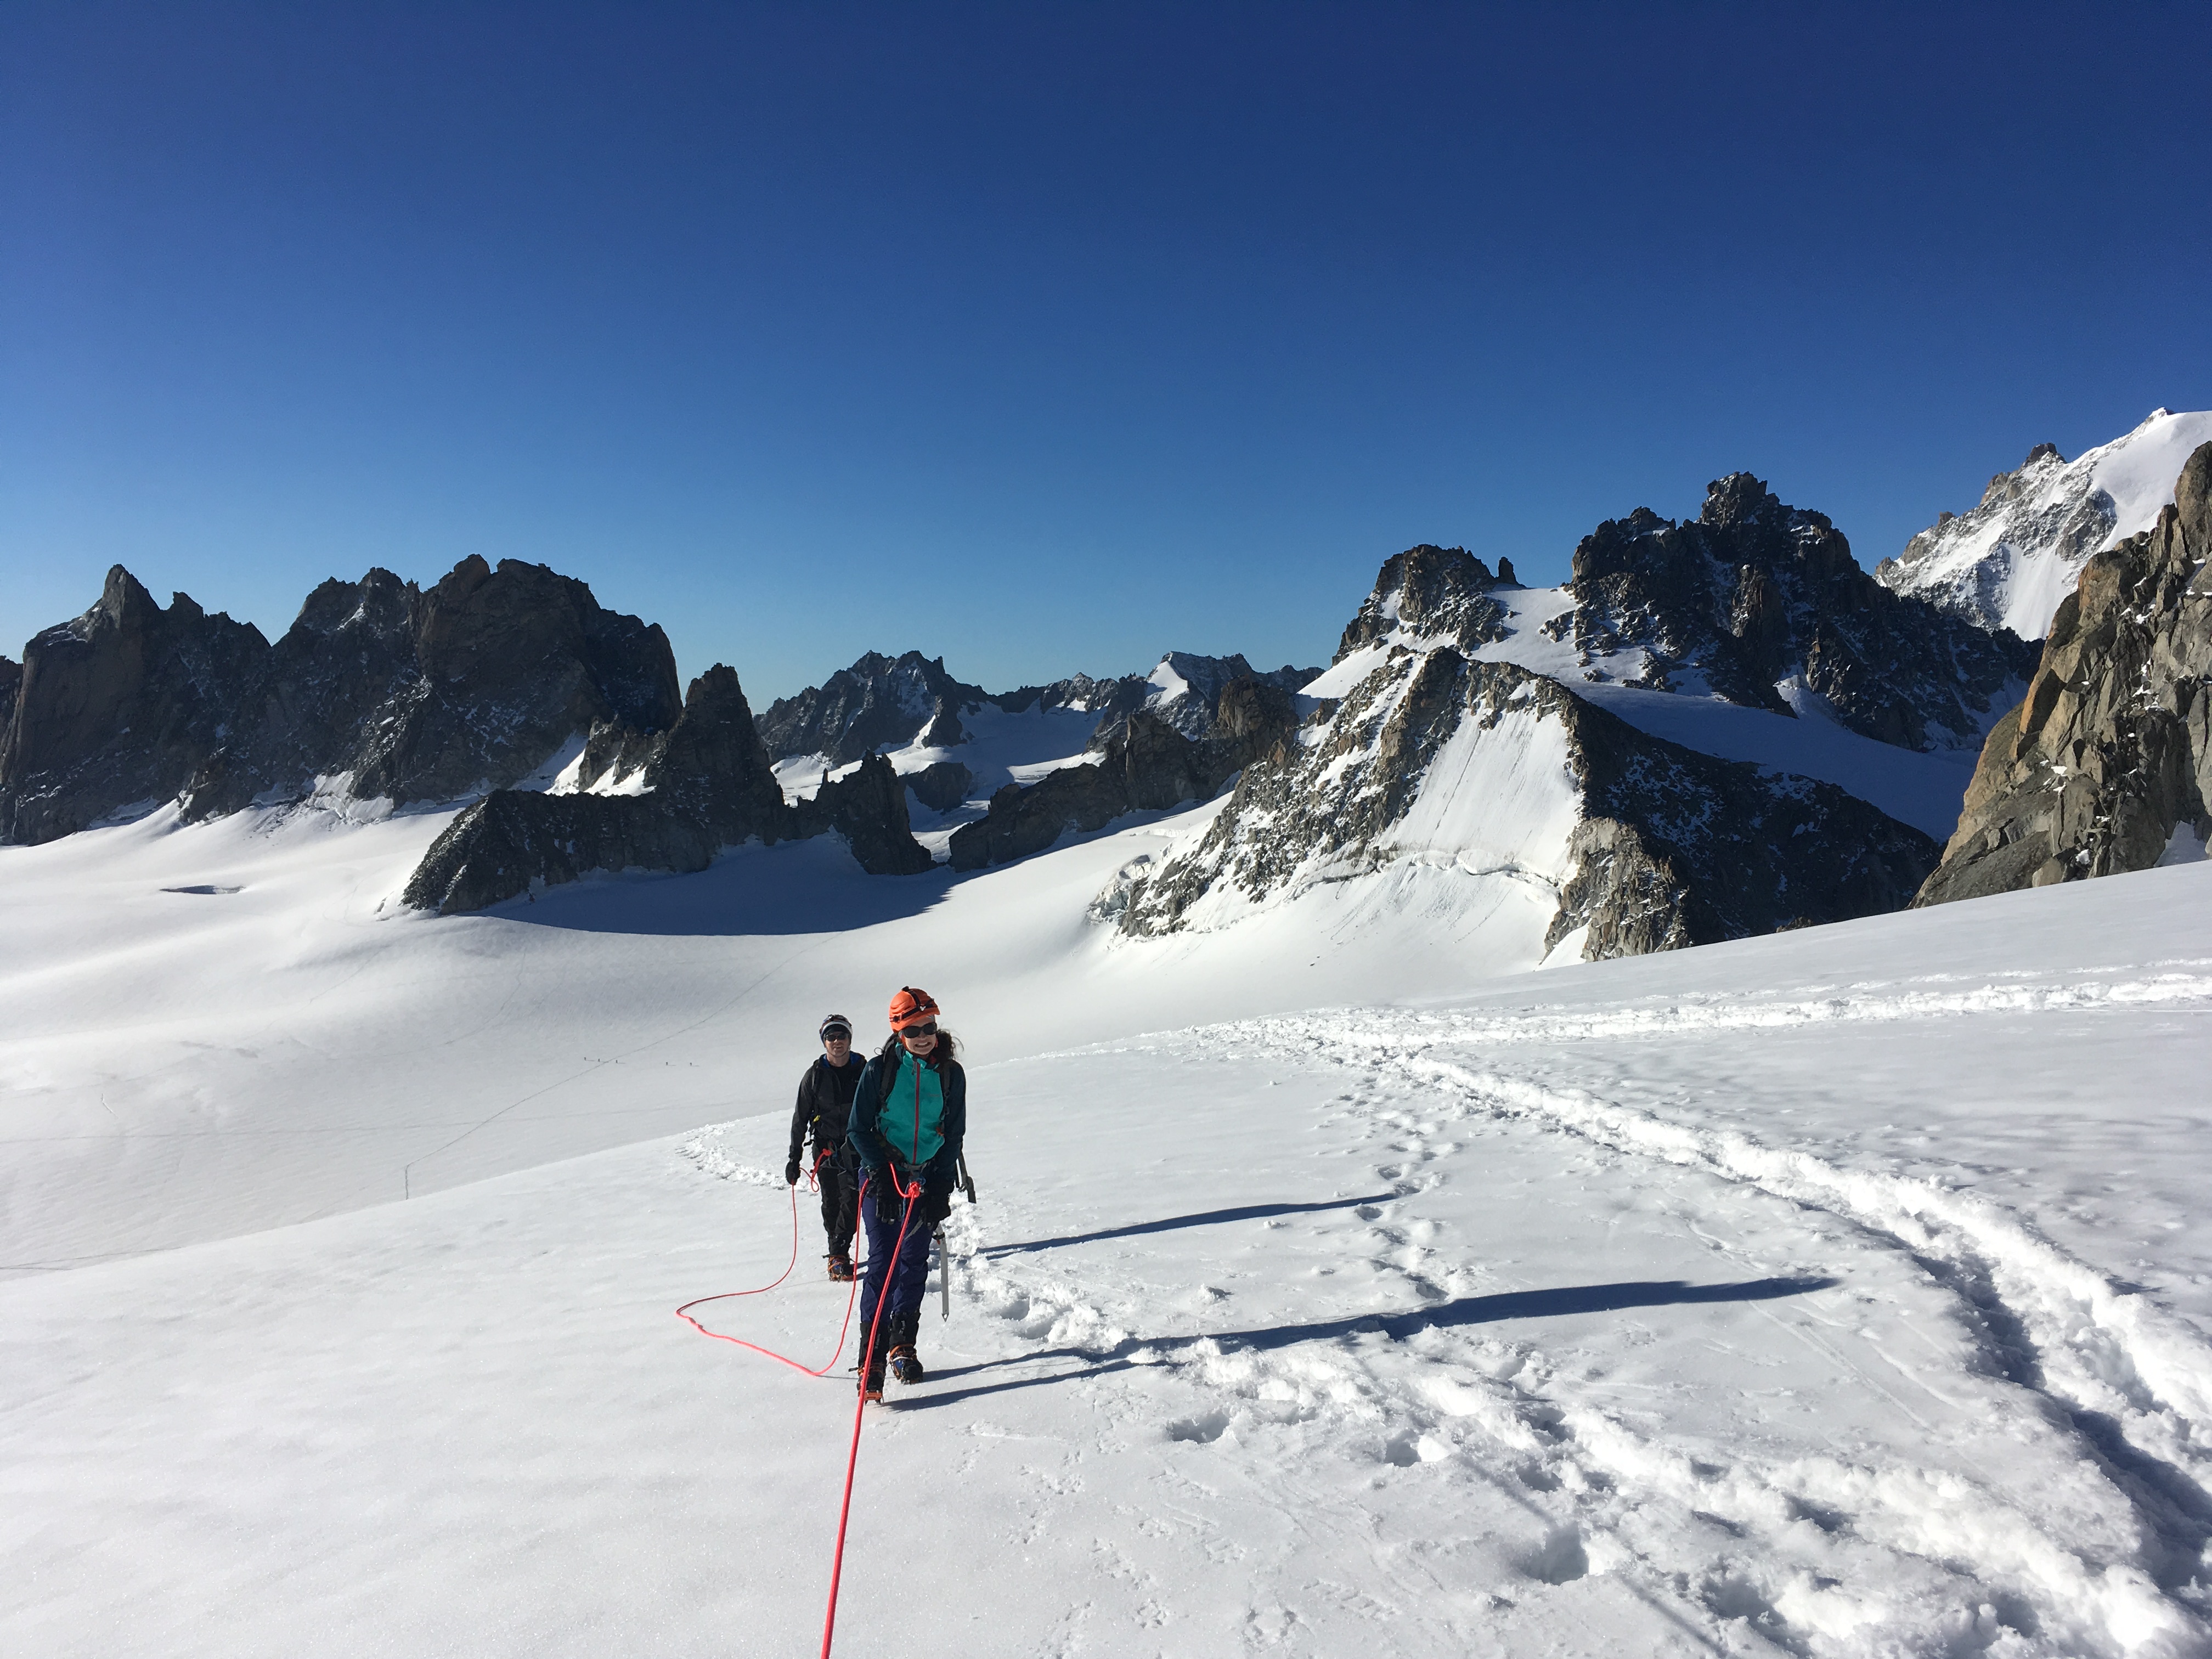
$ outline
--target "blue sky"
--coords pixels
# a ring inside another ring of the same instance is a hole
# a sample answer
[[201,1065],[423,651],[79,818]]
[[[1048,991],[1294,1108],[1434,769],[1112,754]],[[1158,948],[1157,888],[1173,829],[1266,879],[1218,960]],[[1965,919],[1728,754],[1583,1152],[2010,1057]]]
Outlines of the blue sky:
[[1868,567],[2047,439],[2071,455],[2166,407],[2212,406],[2212,228],[2203,210],[2212,11],[2196,7],[733,6],[40,4],[0,6],[0,651],[88,605],[110,562],[279,634],[315,581],[381,565],[427,582],[470,553],[546,562],[668,629],[685,675],[731,661],[758,702],[817,681],[865,649],[922,648],[987,687],[1146,667],[1167,647],[1321,663],[1387,555],[1419,539],[1459,544],[1555,580],[1583,533],[1638,506],[1692,515],[1707,479],[1744,467],[1838,521]]

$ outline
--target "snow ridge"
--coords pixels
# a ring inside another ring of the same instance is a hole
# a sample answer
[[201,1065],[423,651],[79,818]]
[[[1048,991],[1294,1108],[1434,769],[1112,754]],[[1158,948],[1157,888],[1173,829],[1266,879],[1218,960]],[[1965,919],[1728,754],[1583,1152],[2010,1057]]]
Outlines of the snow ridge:
[[1980,504],[1965,515],[1943,514],[1936,525],[1915,536],[1898,557],[1881,562],[1875,579],[1899,593],[1917,595],[1990,629],[2008,628],[2027,641],[2044,638],[2057,606],[2090,557],[2120,540],[2150,529],[2162,507],[2174,501],[2174,481],[2194,447],[2212,439],[2212,411],[2173,413],[2160,408],[2131,431],[2067,463],[2052,445],[2038,446],[2018,470],[1993,477]]

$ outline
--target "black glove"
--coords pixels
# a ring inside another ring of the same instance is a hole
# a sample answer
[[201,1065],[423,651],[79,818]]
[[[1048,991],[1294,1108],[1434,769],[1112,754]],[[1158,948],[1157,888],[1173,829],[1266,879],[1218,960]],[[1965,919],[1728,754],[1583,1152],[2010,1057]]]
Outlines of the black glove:
[[871,1191],[876,1214],[879,1219],[890,1223],[899,1222],[904,1212],[906,1200],[901,1192],[902,1185],[911,1185],[911,1181],[902,1182],[899,1171],[893,1166],[877,1172],[873,1177]]
[[785,1169],[785,1176],[788,1185],[795,1185],[800,1176],[801,1167],[799,1156],[795,1153],[789,1158]]

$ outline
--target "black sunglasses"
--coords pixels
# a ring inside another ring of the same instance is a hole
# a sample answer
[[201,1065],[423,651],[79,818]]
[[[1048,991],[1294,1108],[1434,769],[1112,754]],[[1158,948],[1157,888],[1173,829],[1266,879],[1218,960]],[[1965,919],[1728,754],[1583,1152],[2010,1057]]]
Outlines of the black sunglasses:
[[903,1038],[936,1036],[939,1027],[933,1021],[927,1024],[905,1026],[898,1034]]

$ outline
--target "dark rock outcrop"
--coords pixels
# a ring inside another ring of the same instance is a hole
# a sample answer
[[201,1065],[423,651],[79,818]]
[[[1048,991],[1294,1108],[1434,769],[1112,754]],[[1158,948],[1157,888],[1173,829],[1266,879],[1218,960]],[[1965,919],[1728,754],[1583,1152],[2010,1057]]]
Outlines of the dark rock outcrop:
[[1888,591],[1859,568],[1845,539],[1824,514],[1784,506],[1752,474],[1738,473],[1711,483],[1699,519],[1677,524],[1641,507],[1624,520],[1603,523],[1576,549],[1571,588],[1577,604],[1549,628],[1562,639],[1570,628],[1588,678],[1603,678],[1626,658],[1626,682],[1666,690],[1703,685],[1724,700],[1784,714],[1795,714],[1784,685],[1823,701],[1837,721],[1870,738],[1918,750],[1977,743],[2032,667],[2034,650],[2009,632],[1990,632],[1924,601]]
[[[1240,653],[1220,658],[1171,651],[1164,655],[1152,677],[1132,676],[1110,684],[1113,689],[1103,703],[1101,719],[1088,747],[1103,752],[1119,738],[1136,709],[1145,708],[1193,741],[1204,739],[1213,725],[1224,690],[1234,682],[1248,681],[1294,693],[1322,672],[1288,665],[1273,671],[1255,671]],[[1183,689],[1163,694],[1162,671],[1174,678],[1164,683],[1170,689],[1177,679]]]
[[37,843],[70,834],[124,811],[170,800],[234,737],[240,709],[252,704],[270,650],[259,631],[222,613],[210,615],[180,592],[165,611],[120,565],[110,569],[100,600],[80,618],[44,631],[27,644],[9,725],[0,735],[0,841]]
[[234,811],[258,799],[298,799],[324,778],[357,797],[405,804],[455,799],[522,781],[595,724],[665,731],[680,711],[673,656],[659,628],[600,608],[585,585],[539,565],[470,557],[426,592],[383,570],[319,587],[273,648],[252,627],[206,613],[183,594],[165,611],[118,566],[93,610],[31,642],[14,716],[0,741],[0,840],[48,840],[131,806],[179,799],[195,818]]
[[835,672],[822,685],[773,702],[758,721],[762,738],[775,758],[822,753],[835,765],[844,765],[886,746],[902,746],[949,712],[948,741],[957,743],[958,710],[980,707],[988,699],[981,688],[956,681],[945,672],[942,659],[924,659],[917,650],[893,659],[866,652],[849,668]]
[[0,744],[4,744],[10,726],[21,679],[21,665],[0,654]]
[[987,817],[956,830],[950,841],[950,860],[956,870],[972,870],[1012,860],[1044,849],[1070,830],[1090,832],[1130,811],[1163,809],[1212,797],[1239,769],[1278,746],[1297,726],[1295,697],[1281,686],[1246,677],[1224,685],[1205,736],[1194,740],[1155,712],[1139,708],[1129,714],[1120,733],[1100,751],[1098,761],[1061,767],[1027,787],[1009,784],[992,797]]
[[836,831],[845,836],[860,864],[872,873],[914,873],[930,866],[930,855],[911,836],[902,785],[883,757],[869,754],[852,775],[824,785],[812,801],[787,806],[734,671],[719,664],[691,684],[680,717],[666,732],[648,736],[611,724],[594,730],[579,763],[578,780],[586,787],[612,780],[635,792],[611,793],[496,791],[460,814],[426,853],[402,896],[410,906],[447,914],[471,911],[597,871],[648,870],[689,873],[706,867],[722,848],[756,838],[768,843]]
[[1638,731],[1601,709],[1577,700],[1571,718],[1587,815],[1568,843],[1573,868],[1546,940],[1548,948],[1578,927],[1589,927],[1583,958],[1600,960],[1887,913],[1902,908],[1941,854],[1936,841],[1832,785],[1706,756]]
[[792,808],[796,838],[832,830],[846,838],[857,861],[871,874],[915,874],[933,867],[932,855],[913,839],[906,802],[906,782],[884,757],[869,754],[851,774],[823,784],[812,799]]
[[1918,894],[1918,905],[2146,868],[2156,862],[2179,827],[2203,841],[2212,829],[2212,443],[2191,453],[2154,527],[2092,557],[2057,611],[2024,701],[1991,729],[1942,863]]
[[1013,691],[992,695],[988,701],[1007,714],[1023,714],[1036,709],[1066,709],[1099,715],[1102,724],[1143,707],[1155,688],[1146,676],[1131,675],[1101,680],[1081,673],[1044,685],[1025,685]]
[[660,627],[601,609],[585,584],[539,566],[507,559],[495,570],[471,556],[421,596],[414,609],[415,678],[368,725],[354,763],[356,794],[404,802],[447,800],[514,783],[536,771],[567,740],[604,721],[653,732],[670,727],[682,708],[673,656]]
[[904,775],[903,781],[924,806],[940,813],[953,810],[965,803],[975,783],[975,775],[969,768],[957,762],[945,761],[934,763],[922,770]]
[[1451,641],[1468,652],[1505,636],[1505,607],[1489,595],[1499,585],[1514,585],[1510,565],[1501,561],[1501,574],[1493,576],[1486,564],[1462,548],[1444,549],[1424,543],[1391,557],[1382,568],[1372,592],[1343,635],[1335,659],[1340,662],[1354,652],[1392,636],[1434,642]]
[[[1127,933],[1148,936],[1224,923],[1252,907],[1305,888],[1381,871],[1401,858],[1474,857],[1479,849],[1424,841],[1450,829],[1414,820],[1445,810],[1423,799],[1446,745],[1499,745],[1489,771],[1464,748],[1447,793],[1480,790],[1481,777],[1518,779],[1513,801],[1479,832],[1496,838],[1482,859],[1523,882],[1553,880],[1559,897],[1546,948],[1584,928],[1583,957],[1593,960],[1739,937],[1899,908],[1937,855],[1934,842],[1832,786],[1713,758],[1639,732],[1549,679],[1511,665],[1470,661],[1449,645],[1419,653],[1396,648],[1336,708],[1318,709],[1306,729],[1245,768],[1230,801],[1193,848],[1133,878],[1100,908]],[[1535,815],[1527,826],[1507,822],[1516,811]]]

